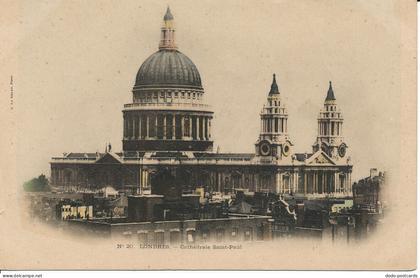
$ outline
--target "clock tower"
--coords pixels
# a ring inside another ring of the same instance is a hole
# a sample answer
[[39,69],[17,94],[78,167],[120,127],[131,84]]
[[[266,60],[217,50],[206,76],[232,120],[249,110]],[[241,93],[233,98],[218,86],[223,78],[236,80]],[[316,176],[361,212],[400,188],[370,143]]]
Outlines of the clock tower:
[[331,158],[335,160],[339,160],[347,158],[347,146],[344,141],[343,132],[343,117],[340,109],[337,107],[336,100],[332,86],[331,81],[329,83],[329,87],[326,98],[324,102],[324,106],[319,115],[318,120],[318,135],[316,141],[313,146],[313,151],[314,153],[321,149],[325,153]]
[[266,104],[264,106],[260,115],[261,119],[261,128],[259,137],[255,145],[256,155],[259,157],[266,157],[278,159],[284,159],[291,156],[291,149],[293,145],[289,139],[287,130],[288,124],[287,126],[288,114],[283,101],[282,101],[278,86],[276,82],[276,77],[273,73],[273,81],[268,95]]

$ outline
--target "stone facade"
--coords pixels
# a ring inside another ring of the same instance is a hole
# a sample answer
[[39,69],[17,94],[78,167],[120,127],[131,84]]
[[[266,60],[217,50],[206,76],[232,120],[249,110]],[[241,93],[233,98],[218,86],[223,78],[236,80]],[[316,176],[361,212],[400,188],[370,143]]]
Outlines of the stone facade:
[[211,122],[213,115],[212,109],[203,102],[204,90],[201,84],[201,78],[197,69],[190,59],[178,51],[174,39],[173,17],[168,9],[164,22],[159,50],[145,61],[138,71],[133,92],[133,102],[124,106],[123,115],[124,121],[123,152],[113,152],[109,147],[105,153],[69,153],[51,160],[51,182],[53,186],[76,187],[95,189],[110,185],[118,189],[137,187],[137,193],[143,194],[152,188],[161,170],[171,171],[176,179],[178,188],[184,191],[193,190],[198,187],[203,187],[207,190],[228,193],[238,188],[311,198],[351,196],[351,178],[352,166],[343,135],[343,116],[337,105],[331,83],[325,100],[324,109],[320,111],[318,134],[312,153],[298,153],[293,150],[293,143],[288,134],[288,114],[274,75],[271,88],[261,114],[261,132],[255,144],[255,153],[217,153],[212,151]]

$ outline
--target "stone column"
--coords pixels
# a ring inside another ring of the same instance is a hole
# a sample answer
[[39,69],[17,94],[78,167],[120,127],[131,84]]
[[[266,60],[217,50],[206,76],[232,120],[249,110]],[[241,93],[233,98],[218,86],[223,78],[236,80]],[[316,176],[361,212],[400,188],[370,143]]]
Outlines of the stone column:
[[204,120],[205,125],[204,123],[204,129],[205,133],[204,134],[205,140],[206,140],[210,139],[208,137],[208,117],[205,117]]
[[[181,139],[184,140],[185,140],[184,136],[185,126],[185,122],[184,115],[180,115],[180,121],[181,127],[180,125]],[[175,126],[175,130],[176,132],[176,128]]]
[[338,183],[338,173],[336,172],[334,172],[334,192],[337,193],[338,191],[338,185],[337,187]]
[[202,131],[202,135],[201,139],[203,140],[207,139],[205,137],[205,118],[203,115],[201,118],[201,122],[202,126],[201,127]]
[[352,181],[351,183],[352,177],[351,178],[352,173],[350,171],[349,176],[349,182],[348,180],[349,184],[349,191],[351,194],[352,190]]
[[[312,178],[311,182],[312,181],[309,185],[311,190],[311,194],[313,194],[315,185],[315,172],[313,171],[311,171],[311,180]],[[306,189],[309,191],[308,188]],[[307,193],[309,194],[309,192]]]
[[146,119],[146,130],[145,139],[149,139],[150,138],[149,127],[149,117],[146,113],[145,117]]
[[173,136],[169,139],[176,139],[176,116],[174,113],[172,116],[172,125],[171,130],[172,128],[171,136]]
[[189,116],[189,139],[191,140],[193,139],[192,130],[192,118],[193,117]]
[[167,139],[167,116],[165,113],[163,116],[163,125],[162,127],[163,139]]
[[127,118],[128,117],[124,116],[124,121],[123,136],[125,140],[127,137],[128,126],[127,122]]
[[200,118],[200,116],[196,116],[196,126],[197,140],[201,140],[200,135],[200,127],[199,129],[200,125],[199,124],[201,116]]
[[257,191],[258,191],[258,174],[254,173],[253,176],[254,190]]
[[349,189],[351,188],[350,179],[350,173],[346,173],[346,178],[347,192],[348,194],[351,190]]
[[133,116],[132,119],[132,128],[133,126],[132,131],[132,139],[134,139],[136,134],[136,116]]
[[217,178],[217,191],[220,192],[221,192],[221,177],[219,172],[217,172],[216,175],[217,175],[216,180]]
[[131,129],[130,125],[131,121],[131,117],[129,116],[127,116],[127,138],[130,139],[131,135]]
[[140,114],[138,117],[138,124],[139,122],[138,128],[139,132],[138,133],[138,138],[141,139],[142,137],[142,117]]
[[210,141],[211,138],[211,117],[209,117],[208,122],[208,135]]
[[281,180],[281,175],[278,171],[276,174],[276,192],[277,194],[281,193],[281,185],[280,178]]
[[155,118],[155,124],[154,122],[155,128],[155,138],[154,136],[155,140],[157,138],[158,130],[158,116],[156,113]]
[[275,118],[273,117],[271,121],[273,122],[271,124],[272,128],[272,133],[275,133]]
[[265,132],[264,131],[264,121],[265,120],[261,119],[260,132],[261,133]]

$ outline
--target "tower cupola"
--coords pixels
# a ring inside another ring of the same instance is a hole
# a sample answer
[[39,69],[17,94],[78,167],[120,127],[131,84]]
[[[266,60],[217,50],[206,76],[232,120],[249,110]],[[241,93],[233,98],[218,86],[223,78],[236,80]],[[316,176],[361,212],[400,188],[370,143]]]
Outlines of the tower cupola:
[[338,108],[331,80],[329,86],[325,100],[323,109],[320,111],[318,119],[318,133],[316,141],[313,146],[313,151],[315,152],[321,149],[329,156],[337,160],[344,158],[346,156],[346,152],[347,146],[344,142],[343,131],[343,122],[344,122],[341,110]]
[[163,19],[164,21],[163,25],[161,29],[161,38],[159,46],[159,49],[176,50],[177,48],[176,44],[175,43],[175,33],[174,22],[174,18],[170,10],[169,5]]
[[292,144],[289,139],[288,132],[288,127],[287,123],[288,119],[288,113],[280,94],[275,74],[273,74],[273,78],[270,90],[268,94],[266,103],[263,107],[262,111],[260,115],[261,121],[261,125],[260,134],[255,146],[256,146],[256,155],[262,157],[268,157],[280,159],[290,156],[291,148]]

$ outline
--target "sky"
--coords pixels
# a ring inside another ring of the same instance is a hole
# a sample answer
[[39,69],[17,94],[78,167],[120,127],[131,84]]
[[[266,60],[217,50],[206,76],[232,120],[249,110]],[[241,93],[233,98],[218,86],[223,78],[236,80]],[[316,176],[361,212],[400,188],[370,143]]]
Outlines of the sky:
[[98,1],[23,1],[16,12],[18,19],[13,27],[18,31],[15,41],[2,51],[15,54],[17,59],[13,72],[13,81],[16,130],[16,159],[18,167],[18,180],[23,181],[43,173],[49,175],[49,161],[52,156],[61,156],[65,152],[89,152],[104,151],[107,142],[111,142],[114,151],[121,150],[123,104],[130,103],[136,74],[143,61],[157,50],[163,16],[169,4],[174,15],[177,33],[176,41],[179,49],[195,63],[200,73],[205,92],[205,102],[212,105],[215,115],[212,125],[212,136],[221,152],[253,152],[260,128],[259,114],[270,89],[272,74],[276,73],[279,89],[289,113],[289,133],[295,152],[310,152],[317,135],[317,119],[328,89],[328,82],[332,81],[337,102],[344,116],[344,134],[354,166],[353,180],[367,176],[371,167],[390,172],[398,172],[396,162],[400,155],[400,128],[401,60],[402,50],[400,17],[393,1],[171,1],[104,0]]

